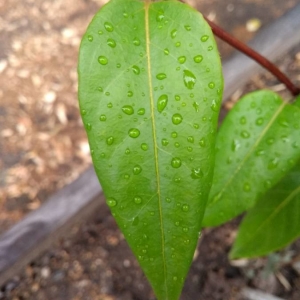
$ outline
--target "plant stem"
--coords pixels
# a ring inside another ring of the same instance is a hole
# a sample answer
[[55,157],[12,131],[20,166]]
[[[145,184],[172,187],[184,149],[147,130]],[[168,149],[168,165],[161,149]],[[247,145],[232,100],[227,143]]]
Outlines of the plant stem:
[[293,96],[298,96],[300,93],[300,88],[294,85],[291,81],[279,68],[266,58],[251,48],[234,37],[225,31],[220,27],[205,17],[204,17],[208,23],[211,27],[214,34],[227,43],[236,49],[240,51],[257,62],[263,67],[269,71],[281,82],[286,85],[287,89],[291,92]]

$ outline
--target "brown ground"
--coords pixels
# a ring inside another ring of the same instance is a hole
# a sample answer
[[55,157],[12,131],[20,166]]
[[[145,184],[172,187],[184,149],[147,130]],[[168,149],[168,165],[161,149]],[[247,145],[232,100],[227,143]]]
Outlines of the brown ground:
[[[77,78],[76,69],[79,41],[90,19],[104,1],[98,0],[9,0],[0,2],[0,233],[22,218],[26,213],[39,207],[52,193],[73,180],[90,164],[89,150],[79,115],[77,101]],[[59,300],[76,299],[131,299],[142,300],[151,298],[151,291],[124,240],[107,210],[104,206],[89,222],[75,226],[70,236],[56,245],[24,271],[19,277],[12,280],[0,290],[0,299],[55,299]],[[283,276],[291,286],[283,286],[271,271],[267,280],[257,279],[264,274],[261,270],[267,267],[264,260],[245,262],[243,268],[232,266],[225,257],[234,238],[236,224],[232,223],[210,232],[206,231],[201,242],[198,256],[192,267],[182,299],[237,299],[237,292],[241,287],[248,285],[281,295],[290,300],[300,300],[300,279],[290,262],[281,268],[278,277]],[[244,41],[250,40],[254,33],[249,31],[249,19],[258,18],[264,26],[300,1],[292,0],[236,0],[228,1],[202,0],[198,5],[202,12]],[[291,52],[282,62],[283,69],[287,70],[294,81],[300,83],[300,47]],[[266,84],[279,91],[285,89],[270,76],[263,76],[253,80],[248,89],[263,88]],[[231,49],[220,42],[221,57],[226,58]],[[299,243],[293,247],[299,252]],[[191,4],[198,2],[190,0]]]

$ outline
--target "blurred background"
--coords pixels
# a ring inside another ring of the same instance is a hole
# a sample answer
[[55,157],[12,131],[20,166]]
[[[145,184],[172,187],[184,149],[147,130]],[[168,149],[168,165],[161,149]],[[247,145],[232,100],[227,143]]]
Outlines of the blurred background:
[[[40,207],[52,194],[77,178],[91,163],[89,148],[79,114],[77,99],[77,59],[80,40],[93,16],[106,1],[98,0],[0,0],[0,233],[4,232],[28,213]],[[103,204],[93,216],[74,225],[68,236],[60,240],[38,259],[26,267],[19,276],[13,278],[0,288],[0,299],[50,299],[65,300],[69,299],[138,300],[154,299],[149,286],[109,213],[108,209]],[[242,262],[242,268],[229,262],[226,255],[234,239],[238,219],[220,228],[205,231],[185,288],[182,299],[237,299],[241,287],[250,286],[294,300],[300,299],[300,274],[282,262],[290,253],[288,249],[279,256],[251,261]],[[244,42],[249,41],[262,28],[278,18],[297,4],[300,0],[201,0],[187,0],[187,2],[198,9],[206,16]],[[266,86],[284,92],[285,88],[267,73],[254,77],[246,87],[225,104],[224,109],[230,109],[241,93]],[[300,85],[300,46],[293,50],[280,61],[281,68],[288,73],[296,84]],[[268,268],[274,263],[282,268],[282,275],[287,281],[286,287]],[[229,58],[233,51],[231,47],[218,40],[222,60]]]

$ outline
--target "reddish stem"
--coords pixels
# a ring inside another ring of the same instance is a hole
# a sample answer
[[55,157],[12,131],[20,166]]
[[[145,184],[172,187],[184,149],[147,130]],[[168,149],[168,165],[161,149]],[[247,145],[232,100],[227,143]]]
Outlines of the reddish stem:
[[277,67],[270,61],[263,56],[240,41],[225,31],[213,22],[205,17],[206,20],[211,27],[214,34],[227,43],[240,51],[246,55],[254,60],[266,69],[270,71],[273,75],[287,87],[294,97],[300,95],[300,88],[294,85],[286,75],[280,71],[278,67]]

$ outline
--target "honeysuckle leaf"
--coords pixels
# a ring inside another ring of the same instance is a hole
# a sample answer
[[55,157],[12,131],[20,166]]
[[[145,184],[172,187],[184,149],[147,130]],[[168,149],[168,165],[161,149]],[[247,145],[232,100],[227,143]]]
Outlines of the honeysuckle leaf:
[[203,223],[204,226],[216,226],[229,220],[253,206],[257,200],[261,196],[287,174],[300,157],[300,110],[298,106],[285,103],[278,95],[270,91],[259,91],[247,95],[240,100],[230,112],[224,121],[217,136],[216,149],[216,160],[213,183]]
[[220,107],[223,84],[220,59],[212,33],[201,14],[188,6],[177,1],[148,1],[112,0],[97,13],[88,28],[81,43],[78,69],[79,77],[79,97],[81,113],[87,133],[92,155],[93,163],[112,213],[151,284],[158,299],[178,299],[196,247],[202,219],[211,184],[214,160],[214,145],[219,107]]
[[230,258],[251,257],[261,256],[280,249],[286,246],[300,236],[300,164],[298,163],[296,167],[274,187],[263,196],[252,209],[248,212],[241,225],[235,242],[230,254]]

